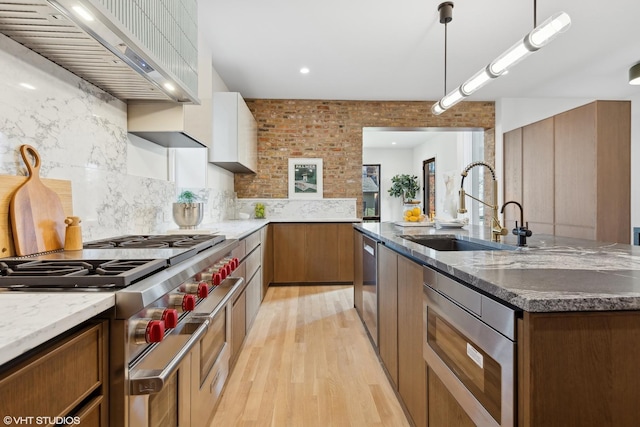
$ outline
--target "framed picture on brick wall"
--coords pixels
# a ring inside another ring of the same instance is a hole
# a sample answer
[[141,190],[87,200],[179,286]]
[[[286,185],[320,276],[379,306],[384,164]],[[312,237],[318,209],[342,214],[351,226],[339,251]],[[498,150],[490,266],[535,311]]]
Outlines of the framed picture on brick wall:
[[288,158],[288,193],[290,199],[323,199],[323,160],[320,158]]

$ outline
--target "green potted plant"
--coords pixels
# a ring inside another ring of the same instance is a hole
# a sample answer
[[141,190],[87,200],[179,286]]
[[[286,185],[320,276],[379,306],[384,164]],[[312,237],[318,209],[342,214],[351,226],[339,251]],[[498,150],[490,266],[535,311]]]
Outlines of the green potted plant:
[[186,190],[181,192],[178,196],[177,202],[173,203],[173,216],[174,220],[180,229],[195,229],[201,222],[203,218],[204,208],[204,203],[199,201],[199,197],[191,191]]
[[391,196],[396,197],[401,197],[403,204],[411,203],[416,198],[416,194],[420,187],[417,175],[399,174],[391,178],[392,184],[391,188],[388,191]]

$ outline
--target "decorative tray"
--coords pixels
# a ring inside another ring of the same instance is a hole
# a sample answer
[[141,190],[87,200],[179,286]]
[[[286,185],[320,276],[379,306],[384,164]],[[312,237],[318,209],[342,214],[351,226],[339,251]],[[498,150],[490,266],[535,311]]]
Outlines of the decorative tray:
[[395,224],[402,227],[430,227],[434,226],[434,222],[425,221],[419,222],[401,221],[397,221],[393,223]]

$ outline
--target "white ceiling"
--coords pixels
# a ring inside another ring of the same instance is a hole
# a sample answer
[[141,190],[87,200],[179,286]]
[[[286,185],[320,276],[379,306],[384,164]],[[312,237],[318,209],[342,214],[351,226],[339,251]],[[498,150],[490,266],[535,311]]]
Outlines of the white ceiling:
[[[246,98],[362,100],[437,100],[444,94],[444,26],[438,22],[438,0],[319,0],[200,0],[200,26],[212,50],[214,67],[231,91],[238,91]],[[538,25],[558,10],[567,12],[572,18],[572,27],[547,46],[514,67],[508,75],[498,78],[474,94],[469,100],[495,100],[501,98],[574,97],[604,99],[627,99],[640,93],[640,87],[627,84],[628,68],[640,60],[640,0],[541,0],[537,5]],[[453,20],[448,26],[447,90],[451,90],[485,66],[533,28],[533,0],[454,0]],[[298,72],[303,65],[312,71],[305,76]]]

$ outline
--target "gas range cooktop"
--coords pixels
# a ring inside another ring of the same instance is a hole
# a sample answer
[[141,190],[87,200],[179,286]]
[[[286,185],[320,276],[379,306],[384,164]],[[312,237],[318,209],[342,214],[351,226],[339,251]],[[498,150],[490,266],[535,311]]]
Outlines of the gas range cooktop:
[[170,266],[178,264],[226,240],[224,235],[133,235],[106,239],[85,243],[84,249],[76,251],[62,251],[23,257],[0,259],[0,288],[16,289],[57,289],[106,290],[124,288]]
[[86,249],[132,248],[195,248],[199,251],[215,245],[226,238],[221,235],[191,235],[187,234],[181,235],[171,234],[173,235],[129,235],[106,239],[99,240],[86,243],[82,246]]

